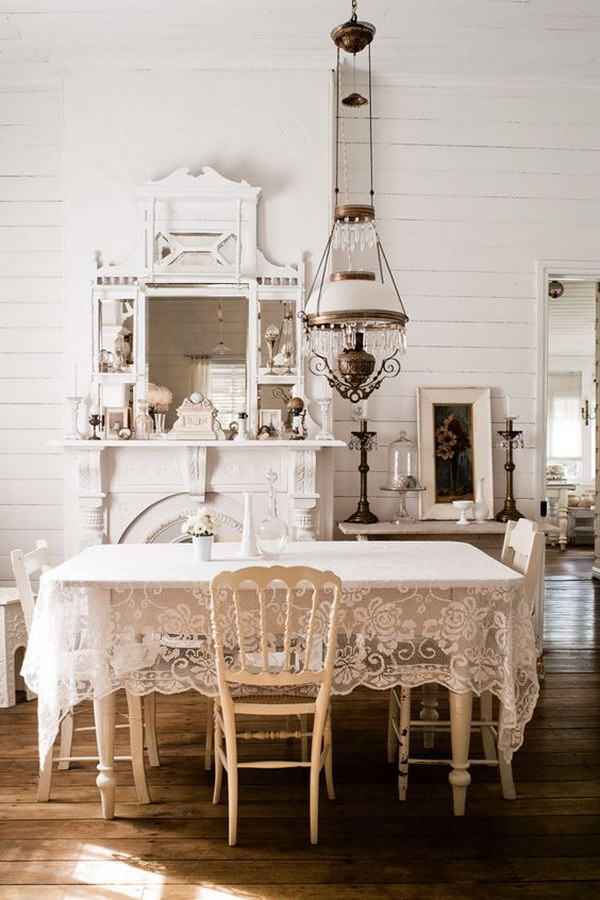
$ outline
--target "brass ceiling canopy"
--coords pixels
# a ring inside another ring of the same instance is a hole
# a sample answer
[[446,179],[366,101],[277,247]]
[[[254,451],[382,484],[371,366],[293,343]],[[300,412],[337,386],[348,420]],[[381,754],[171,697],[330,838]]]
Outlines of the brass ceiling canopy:
[[361,52],[371,43],[376,32],[375,26],[370,23],[362,21],[358,21],[357,14],[357,3],[353,2],[352,6],[353,12],[351,19],[335,28],[331,32],[331,37],[338,48],[343,50],[348,53],[355,54]]
[[[405,351],[405,328],[408,318],[377,231],[374,202],[373,175],[373,142],[371,46],[376,30],[372,24],[357,20],[357,0],[352,0],[352,15],[350,20],[333,29],[331,36],[337,48],[336,77],[335,160],[335,180],[333,225],[310,290],[305,310],[301,314],[311,355],[308,368],[315,374],[322,374],[339,394],[354,403],[366,400],[385,378],[393,377],[400,372],[400,355]],[[355,138],[357,147],[368,145],[367,169],[369,181],[367,202],[357,202],[361,187],[349,187],[345,147],[345,126],[350,121],[356,134],[365,131],[365,138]],[[353,73],[356,82],[356,55],[366,49],[368,56],[366,97],[355,88],[351,93],[342,92],[342,54],[351,54]],[[340,203],[340,174],[344,188],[344,201]]]

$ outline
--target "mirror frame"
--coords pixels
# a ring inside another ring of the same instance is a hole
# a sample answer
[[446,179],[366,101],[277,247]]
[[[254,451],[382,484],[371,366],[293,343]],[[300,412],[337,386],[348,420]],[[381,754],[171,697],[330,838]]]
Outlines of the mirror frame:
[[[263,300],[284,300],[293,303],[297,314],[304,308],[304,263],[302,258],[294,265],[278,266],[268,261],[257,246],[257,208],[261,189],[225,178],[210,167],[204,167],[196,177],[183,167],[163,179],[148,182],[135,189],[138,223],[137,248],[131,259],[119,265],[98,266],[94,273],[92,297],[93,301],[94,347],[99,343],[99,305],[109,299],[130,299],[134,301],[133,373],[119,373],[119,382],[112,373],[99,373],[99,351],[94,352],[92,380],[100,387],[118,384],[134,386],[133,404],[147,396],[147,334],[148,304],[150,297],[175,296],[184,289],[186,296],[209,297],[213,296],[248,298],[247,408],[249,431],[257,433],[259,384],[299,386],[298,390],[304,392],[303,339],[300,318],[295,316],[295,375],[259,375],[260,343],[260,305]],[[219,256],[219,243],[233,237],[237,251],[234,262],[228,262]],[[184,233],[187,237],[212,235],[215,241],[199,241],[197,248],[179,247],[176,239]],[[189,263],[194,254],[202,254],[202,267]],[[164,257],[164,247],[171,248]]]

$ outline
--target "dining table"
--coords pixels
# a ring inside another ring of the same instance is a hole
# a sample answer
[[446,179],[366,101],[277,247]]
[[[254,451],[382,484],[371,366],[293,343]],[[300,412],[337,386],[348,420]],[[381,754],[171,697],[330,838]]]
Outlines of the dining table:
[[196,561],[191,543],[107,544],[91,546],[42,575],[23,670],[26,683],[38,696],[39,754],[43,762],[56,737],[63,714],[78,702],[93,700],[98,744],[98,784],[103,817],[114,817],[116,782],[114,763],[115,692],[122,687],[139,696],[155,691],[167,695],[192,689],[210,698],[218,694],[210,621],[210,582],[217,573],[252,565],[310,566],[333,571],[343,582],[337,618],[337,642],[332,691],[341,696],[361,686],[383,691],[396,686],[442,685],[449,690],[452,758],[449,777],[455,814],[463,815],[469,776],[469,745],[473,696],[488,690],[502,702],[497,747],[508,762],[523,742],[524,728],[534,712],[539,690],[536,667],[536,644],[523,576],[469,544],[443,541],[370,542],[289,542],[279,559],[241,557],[241,545],[230,542],[215,543],[211,561]]

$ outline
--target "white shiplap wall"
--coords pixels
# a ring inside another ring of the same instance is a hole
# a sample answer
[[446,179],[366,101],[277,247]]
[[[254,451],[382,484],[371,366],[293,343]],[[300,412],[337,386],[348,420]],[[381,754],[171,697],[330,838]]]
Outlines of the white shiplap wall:
[[9,551],[18,545],[29,549],[38,537],[47,537],[57,560],[62,552],[62,458],[60,452],[47,446],[47,442],[62,435],[63,416],[62,393],[63,310],[62,295],[63,253],[61,143],[61,97],[59,85],[49,82],[39,85],[4,85],[0,90],[0,583],[11,582]]
[[[535,260],[598,259],[600,240],[600,91],[583,88],[568,89],[444,85],[383,85],[375,90],[376,189],[381,235],[409,313],[409,348],[400,377],[386,384],[370,402],[370,417],[379,434],[380,448],[371,455],[370,493],[374,510],[385,519],[394,504],[381,493],[388,443],[402,427],[416,436],[416,390],[419,385],[488,385],[492,388],[494,428],[499,428],[507,392],[521,418],[527,447],[517,455],[516,492],[520,510],[532,514],[535,448]],[[114,213],[130,204],[131,185],[184,165],[210,164],[262,186],[261,245],[280,262],[304,250],[317,259],[326,233],[325,208],[329,127],[325,74],[280,77],[256,70],[243,76],[245,92],[240,100],[240,73],[103,73],[71,79],[66,108],[66,193],[70,200],[74,239],[68,268],[73,284],[69,317],[72,353],[81,361],[88,347],[86,282],[91,250],[105,247],[118,260],[134,241],[129,218]],[[61,107],[58,91],[51,86],[41,90],[3,90],[0,94],[0,228],[2,232],[0,279],[0,433],[1,467],[0,580],[8,580],[7,549],[46,533],[60,557],[61,456],[45,442],[59,436],[62,419],[62,264]],[[343,519],[356,507],[358,454],[340,450],[336,454],[336,516]],[[348,404],[336,399],[337,436],[347,438],[352,427]],[[499,503],[503,486],[502,454],[495,452],[495,493]],[[350,175],[361,165],[356,146],[349,143]],[[298,198],[310,193],[315,199],[298,218]],[[156,122],[162,122],[161,141],[152,141]],[[260,129],[240,126],[260,116]]]
[[[404,86],[390,84],[376,88],[374,102],[375,127],[376,201],[382,238],[409,315],[409,348],[400,377],[385,384],[369,402],[370,424],[379,434],[379,449],[370,455],[370,505],[381,518],[387,518],[395,503],[381,492],[386,465],[386,447],[402,427],[416,438],[416,388],[421,385],[491,386],[493,430],[501,426],[505,395],[509,394],[524,432],[526,448],[516,453],[515,491],[520,511],[534,515],[536,316],[536,260],[599,258],[600,249],[600,94],[597,90],[459,86]],[[358,454],[340,450],[337,454],[336,489],[338,518],[345,518],[356,506]],[[364,151],[358,123],[347,122],[349,179],[360,176]],[[499,508],[504,486],[503,453],[494,451],[495,508]],[[351,428],[346,403],[336,402],[337,436],[346,438]]]

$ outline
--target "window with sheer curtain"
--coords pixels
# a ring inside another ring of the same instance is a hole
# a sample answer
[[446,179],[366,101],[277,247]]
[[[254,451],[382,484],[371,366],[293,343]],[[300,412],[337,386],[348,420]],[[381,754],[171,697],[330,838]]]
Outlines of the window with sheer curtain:
[[218,411],[218,418],[223,428],[227,428],[231,422],[237,420],[238,413],[246,410],[246,367],[245,360],[225,359],[216,359],[212,358],[210,369],[210,398],[213,404]]
[[582,376],[580,372],[574,373],[553,373],[549,374],[548,393],[548,458],[559,458],[582,459],[582,420],[580,411],[582,391]]
[[246,366],[245,359],[218,357],[204,355],[193,359],[191,371],[191,392],[198,392],[209,398],[218,412],[218,419],[223,428],[227,428],[231,422],[237,420],[238,413],[246,410]]

